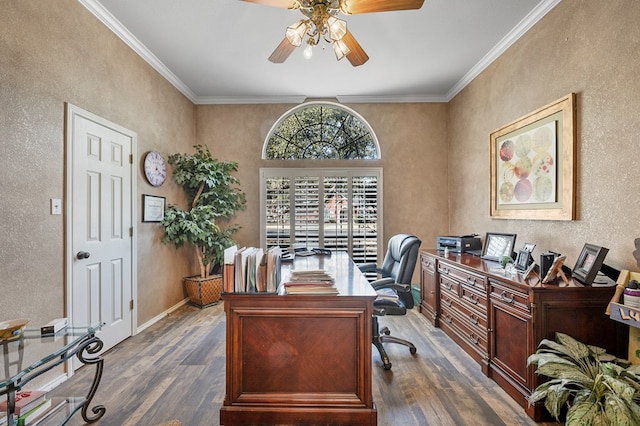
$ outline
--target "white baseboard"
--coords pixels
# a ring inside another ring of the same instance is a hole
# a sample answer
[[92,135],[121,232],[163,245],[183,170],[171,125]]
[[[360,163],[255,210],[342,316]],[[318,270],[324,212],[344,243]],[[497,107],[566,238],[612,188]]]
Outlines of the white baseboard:
[[186,298],[185,299],[173,306],[161,313],[151,319],[143,324],[137,327],[136,334],[140,333],[147,328],[151,326],[162,319],[166,317],[176,310],[188,303],[190,299]]

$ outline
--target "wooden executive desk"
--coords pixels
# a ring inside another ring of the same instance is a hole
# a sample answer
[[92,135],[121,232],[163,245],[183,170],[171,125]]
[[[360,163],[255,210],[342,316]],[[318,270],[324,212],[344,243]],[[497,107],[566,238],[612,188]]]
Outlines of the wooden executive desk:
[[220,423],[224,425],[249,424],[299,424],[304,423],[364,425],[377,425],[377,413],[372,397],[371,351],[372,343],[372,310],[376,294],[358,268],[345,253],[334,253],[330,256],[297,257],[293,264],[283,264],[282,275],[285,283],[290,269],[325,269],[335,277],[339,295],[290,295],[231,293],[222,294],[227,318],[226,379],[226,393],[223,406],[220,411]]

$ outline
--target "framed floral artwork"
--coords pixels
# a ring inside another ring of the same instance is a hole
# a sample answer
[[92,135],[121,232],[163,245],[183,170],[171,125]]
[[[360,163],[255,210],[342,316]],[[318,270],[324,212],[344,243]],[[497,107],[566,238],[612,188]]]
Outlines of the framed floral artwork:
[[574,193],[576,141],[575,130],[575,94],[571,93],[562,98],[531,113],[495,131],[490,134],[490,186],[490,215],[495,218],[516,219],[564,220],[575,220],[575,197]]

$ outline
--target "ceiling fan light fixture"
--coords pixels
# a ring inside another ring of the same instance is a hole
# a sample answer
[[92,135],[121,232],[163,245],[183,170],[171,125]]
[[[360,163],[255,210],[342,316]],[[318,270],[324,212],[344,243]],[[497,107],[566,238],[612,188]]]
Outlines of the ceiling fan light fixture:
[[347,29],[347,24],[345,20],[339,19],[334,16],[330,16],[326,21],[326,23],[331,40],[336,41],[340,40],[346,35]]
[[333,49],[335,54],[338,61],[340,60],[350,53],[350,49],[342,39],[338,40],[334,40],[332,43]]
[[303,53],[303,57],[308,60],[310,60],[313,56],[313,46],[312,44],[308,44],[306,48],[304,49]]
[[243,0],[243,1],[281,8],[299,10],[306,18],[293,25],[287,27],[284,38],[269,57],[270,62],[283,63],[296,47],[300,47],[306,36],[308,45],[304,50],[304,56],[308,59],[313,55],[313,46],[323,40],[332,45],[334,52],[339,60],[346,56],[349,61],[354,67],[362,65],[368,61],[369,57],[348,29],[346,21],[337,18],[338,15],[364,14],[376,12],[403,11],[421,9],[425,0]]
[[301,20],[296,24],[292,25],[287,28],[285,35],[288,41],[294,46],[299,47],[302,43],[303,39],[309,28],[309,20]]

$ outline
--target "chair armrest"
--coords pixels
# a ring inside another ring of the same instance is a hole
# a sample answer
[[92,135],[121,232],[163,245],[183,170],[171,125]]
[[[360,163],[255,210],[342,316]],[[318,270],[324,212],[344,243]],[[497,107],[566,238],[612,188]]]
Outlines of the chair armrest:
[[370,283],[371,286],[375,289],[388,288],[392,285],[395,284],[394,280],[391,278],[381,278]]
[[358,266],[361,271],[364,272],[374,271],[378,272],[380,270],[377,268],[377,264],[373,263],[365,263]]
[[376,290],[386,288],[390,288],[399,292],[411,292],[411,286],[407,284],[403,284],[395,283],[392,278],[385,278],[374,281],[370,285]]

